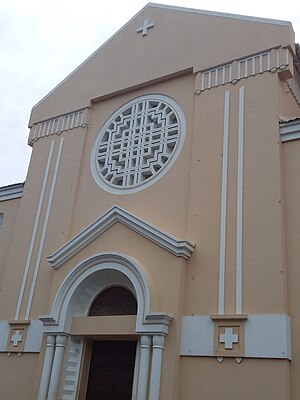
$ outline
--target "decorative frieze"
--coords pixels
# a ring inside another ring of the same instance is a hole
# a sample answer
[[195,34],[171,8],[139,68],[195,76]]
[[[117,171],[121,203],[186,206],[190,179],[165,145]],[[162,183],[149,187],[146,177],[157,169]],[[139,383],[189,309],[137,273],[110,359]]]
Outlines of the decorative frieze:
[[229,83],[236,84],[239,80],[248,78],[266,72],[270,72],[274,73],[278,71],[284,71],[291,63],[291,56],[289,48],[278,46],[278,47],[269,49],[237,59],[222,64],[198,71],[196,71],[197,79],[197,84],[195,93],[198,95],[203,91]]
[[296,69],[295,69],[294,73],[294,77],[286,80],[286,83],[289,89],[299,106],[300,106],[300,75]]
[[3,201],[11,200],[19,198],[21,198],[23,194],[24,187],[24,183],[17,183],[19,184],[8,185],[10,186],[5,186],[0,188],[0,202]]
[[209,357],[217,357],[221,360],[225,357],[232,357],[240,360],[244,358],[292,359],[291,344],[291,339],[290,316],[283,314],[241,315],[225,315],[212,316],[202,315],[184,316],[182,319],[181,341],[180,356],[186,356]]
[[297,140],[300,139],[300,118],[294,118],[289,121],[285,121],[280,123],[280,130],[281,142],[285,142],[293,140]]
[[84,108],[79,110],[73,111],[67,114],[60,115],[50,119],[33,124],[30,130],[28,141],[28,145],[33,145],[34,142],[40,138],[45,137],[52,135],[61,133],[78,127],[85,128],[87,125],[87,114],[88,108]]

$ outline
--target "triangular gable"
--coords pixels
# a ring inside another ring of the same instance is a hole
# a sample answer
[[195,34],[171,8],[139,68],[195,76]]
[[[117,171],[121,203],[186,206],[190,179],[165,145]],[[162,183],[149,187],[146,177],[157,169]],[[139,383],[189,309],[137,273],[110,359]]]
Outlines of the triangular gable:
[[[99,101],[111,96],[158,82],[182,74],[195,68],[204,69],[276,46],[289,44],[290,38],[290,22],[282,21],[169,6],[149,3],[131,19],[86,60],[48,94],[33,108],[29,124],[30,128],[37,123],[89,107],[91,103]],[[147,20],[152,27],[147,35],[143,36],[141,29]],[[253,36],[254,31],[258,38],[249,40],[249,35]],[[238,46],[235,45],[237,34],[239,37]]]
[[47,256],[47,260],[55,270],[85,247],[103,233],[110,227],[117,222],[119,222],[123,224],[176,256],[188,259],[194,251],[195,245],[186,240],[179,239],[165,232],[141,219],[116,205],[114,205],[97,219],[55,252],[51,255]]
[[64,81],[74,74],[77,70],[81,68],[96,54],[101,51],[101,49],[114,39],[131,21],[135,19],[146,9],[150,7],[154,8],[180,12],[190,13],[197,14],[205,16],[210,16],[214,17],[227,18],[246,21],[285,26],[290,25],[289,21],[265,18],[243,15],[227,13],[212,11],[190,8],[175,6],[154,3],[150,3],[146,4],[146,5],[114,34],[106,41],[93,53],[73,71],[61,82],[36,104],[34,105],[33,109],[35,108],[54,91],[57,87],[62,85]]

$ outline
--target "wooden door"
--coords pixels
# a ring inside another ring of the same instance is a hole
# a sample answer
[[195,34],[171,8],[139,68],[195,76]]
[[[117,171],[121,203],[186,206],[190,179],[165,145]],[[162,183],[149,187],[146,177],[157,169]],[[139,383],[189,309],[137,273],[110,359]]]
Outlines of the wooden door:
[[90,368],[87,389],[86,400],[131,400],[136,348],[136,341],[94,341],[92,351]]

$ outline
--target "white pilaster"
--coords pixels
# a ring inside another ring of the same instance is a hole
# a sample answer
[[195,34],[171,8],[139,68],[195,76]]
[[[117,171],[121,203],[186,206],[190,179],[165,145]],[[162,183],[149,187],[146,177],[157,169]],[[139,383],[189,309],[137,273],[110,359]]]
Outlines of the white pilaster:
[[238,137],[238,152],[237,175],[237,217],[236,250],[236,314],[242,314],[243,310],[243,303],[242,305],[243,295],[242,291],[243,277],[242,275],[243,271],[243,192],[244,148],[244,116],[245,88],[241,87],[239,90],[239,102]]
[[151,376],[150,383],[149,400],[159,400],[160,387],[162,360],[164,345],[165,340],[165,336],[161,335],[153,335],[152,353],[152,357]]
[[62,363],[64,354],[65,347],[67,340],[67,336],[63,335],[57,335],[56,337],[55,350],[52,369],[51,374],[49,387],[47,400],[56,400],[61,372]]
[[225,310],[225,271],[226,249],[226,234],[227,212],[227,186],[228,164],[228,153],[229,131],[229,115],[230,97],[230,93],[228,90],[225,92],[224,105],[223,148],[222,167],[222,175],[221,198],[221,210],[220,233],[220,248],[219,271],[219,289],[218,312],[220,314],[224,314]]
[[52,141],[49,152],[48,159],[46,164],[42,186],[41,188],[39,200],[36,214],[34,224],[31,240],[26,260],[21,286],[19,292],[19,296],[17,304],[15,316],[14,320],[19,320],[20,311],[23,298],[25,290],[25,287],[29,273],[29,270],[32,258],[34,246],[37,237],[38,227],[40,219],[44,198],[46,191],[47,184],[51,163],[52,158],[54,149],[54,141]]
[[56,184],[58,173],[62,152],[64,139],[63,136],[60,140],[60,142],[57,157],[54,170],[47,206],[40,239],[36,261],[34,269],[28,301],[27,306],[25,317],[26,320],[29,319],[32,303],[40,266],[42,258],[42,253],[46,235],[51,209],[53,201]]
[[151,336],[147,335],[143,335],[141,336],[140,355],[140,362],[138,382],[137,395],[137,399],[142,400],[146,400],[147,396],[148,383],[149,367],[150,356],[151,348]]
[[38,400],[46,400],[47,398],[48,389],[52,366],[54,354],[55,336],[51,335],[47,335],[47,340],[45,356],[43,368],[40,383],[39,393],[38,396]]

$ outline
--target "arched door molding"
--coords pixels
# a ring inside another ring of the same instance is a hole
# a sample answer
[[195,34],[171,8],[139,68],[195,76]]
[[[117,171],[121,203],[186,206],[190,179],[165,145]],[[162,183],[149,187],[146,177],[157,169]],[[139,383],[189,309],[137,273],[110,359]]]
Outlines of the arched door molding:
[[[127,288],[135,295],[138,305],[136,323],[136,332],[140,337],[140,358],[136,392],[138,400],[146,400],[148,391],[150,400],[159,400],[160,375],[165,337],[168,332],[169,325],[173,318],[165,312],[151,312],[150,305],[150,289],[146,277],[136,262],[130,257],[117,253],[100,253],[80,262],[65,278],[59,288],[53,302],[50,314],[45,316],[39,316],[44,326],[44,332],[47,336],[47,342],[38,400],[56,400],[57,396],[63,359],[69,360],[70,355],[77,345],[76,353],[78,357],[77,377],[73,377],[74,386],[71,399],[76,399],[76,379],[78,380],[81,355],[80,350],[80,341],[73,341],[72,336],[69,340],[68,353],[65,356],[65,348],[67,343],[73,317],[87,316],[89,308],[96,296],[104,289],[112,285],[120,285]],[[148,388],[148,375],[150,375],[150,383]],[[152,358],[151,371],[150,370],[150,362]],[[68,388],[70,395],[70,384]]]
[[143,324],[150,312],[150,289],[144,274],[133,259],[125,255],[114,253],[100,253],[80,262],[64,279],[54,299],[50,314],[46,316],[39,316],[48,332],[57,331],[69,333],[71,320],[72,316],[83,316],[87,315],[88,309],[96,295],[103,289],[111,284],[120,284],[126,287],[133,292],[136,297],[138,304],[137,321],[136,328],[137,332],[143,331]]

